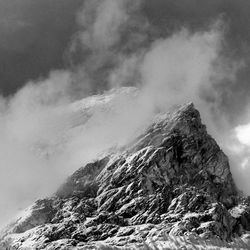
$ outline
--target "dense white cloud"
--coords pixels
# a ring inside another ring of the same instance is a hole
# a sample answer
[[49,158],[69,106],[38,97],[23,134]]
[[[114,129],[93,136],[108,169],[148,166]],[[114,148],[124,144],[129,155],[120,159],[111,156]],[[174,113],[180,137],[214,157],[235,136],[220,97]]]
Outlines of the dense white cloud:
[[248,146],[250,147],[250,124],[245,124],[247,125],[240,125],[235,128],[236,137],[238,138],[239,142],[241,142],[243,145]]

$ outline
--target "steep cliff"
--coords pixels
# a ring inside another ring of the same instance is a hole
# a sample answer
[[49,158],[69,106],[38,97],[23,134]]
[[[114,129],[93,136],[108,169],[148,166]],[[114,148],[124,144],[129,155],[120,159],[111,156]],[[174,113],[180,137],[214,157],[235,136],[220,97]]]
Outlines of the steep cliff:
[[26,210],[26,214],[22,216],[5,230],[2,237],[1,249],[84,249],[88,246],[95,246],[96,242],[104,242],[118,246],[141,242],[148,238],[159,240],[166,234],[175,235],[198,236],[204,238],[217,238],[228,241],[250,229],[250,208],[249,203],[238,195],[231,173],[227,157],[222,151],[213,138],[207,133],[206,128],[201,122],[199,113],[192,104],[187,104],[171,113],[156,117],[154,123],[138,138],[125,148],[85,166],[77,170],[59,189],[53,197],[39,200],[32,206]]

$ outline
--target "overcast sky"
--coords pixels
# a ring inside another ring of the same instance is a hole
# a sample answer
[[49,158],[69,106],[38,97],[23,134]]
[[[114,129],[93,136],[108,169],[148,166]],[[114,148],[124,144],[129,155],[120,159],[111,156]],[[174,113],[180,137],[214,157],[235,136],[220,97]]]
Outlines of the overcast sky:
[[76,30],[76,12],[82,4],[82,0],[75,0],[71,1],[65,0],[12,0],[0,0],[0,86],[2,94],[7,95],[12,94],[29,80],[47,75],[50,70],[64,67],[64,61],[63,56],[73,34]]

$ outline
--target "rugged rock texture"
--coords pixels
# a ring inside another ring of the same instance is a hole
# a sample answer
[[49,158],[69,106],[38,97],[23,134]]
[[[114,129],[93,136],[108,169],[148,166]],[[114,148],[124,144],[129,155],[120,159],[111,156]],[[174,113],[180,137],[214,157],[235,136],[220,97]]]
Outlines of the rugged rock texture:
[[0,249],[68,249],[84,249],[88,246],[95,245],[95,242],[102,241],[119,246],[142,241],[149,237],[160,239],[166,234],[199,236],[205,238],[211,238],[216,237],[228,241],[250,229],[250,207],[247,201],[239,198],[230,171],[228,160],[213,138],[207,134],[205,126],[201,122],[199,113],[192,104],[187,104],[171,114],[159,116],[143,135],[138,138],[121,153],[109,156],[81,168],[72,175],[53,197],[37,201],[32,207],[28,209],[27,214],[8,227],[3,238]]

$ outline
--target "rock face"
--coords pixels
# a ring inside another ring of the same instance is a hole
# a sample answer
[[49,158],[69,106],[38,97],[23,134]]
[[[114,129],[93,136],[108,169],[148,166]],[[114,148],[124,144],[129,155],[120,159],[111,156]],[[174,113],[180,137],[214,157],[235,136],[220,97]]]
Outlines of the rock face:
[[205,238],[216,237],[225,240],[229,240],[238,235],[243,234],[246,230],[250,230],[250,207],[248,202],[240,200],[230,172],[228,160],[213,138],[207,134],[205,126],[201,122],[199,113],[191,103],[172,113],[157,117],[156,121],[138,138],[121,153],[108,156],[95,162],[86,165],[75,172],[57,192],[53,197],[37,201],[28,211],[27,214],[8,227],[3,235],[0,249],[84,249],[98,241],[103,241],[113,245],[121,246],[129,243],[140,242],[149,237],[159,239],[166,234],[181,235],[198,235]]

